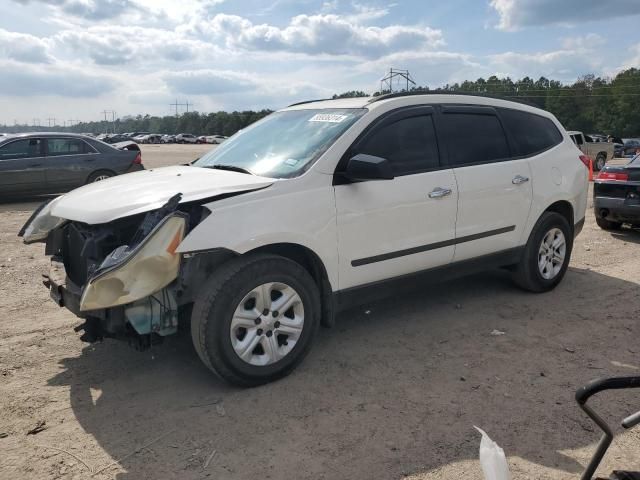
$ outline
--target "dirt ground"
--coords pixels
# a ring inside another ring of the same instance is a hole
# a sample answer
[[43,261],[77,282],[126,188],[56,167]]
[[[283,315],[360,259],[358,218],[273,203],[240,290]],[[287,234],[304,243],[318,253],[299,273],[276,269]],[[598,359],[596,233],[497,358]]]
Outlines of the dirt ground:
[[[575,246],[570,271],[558,289],[543,295],[526,294],[512,286],[505,271],[489,272],[341,313],[334,329],[322,330],[307,360],[287,379],[248,391],[229,387],[210,374],[197,358],[188,337],[176,337],[142,354],[112,340],[87,346],[72,329],[81,321],[51,301],[40,277],[47,267],[42,244],[24,246],[15,235],[37,203],[31,200],[0,204],[0,478],[5,479],[332,479],[482,479],[478,455],[480,437],[471,426],[481,426],[506,450],[514,479],[577,479],[600,435],[572,400],[576,388],[595,377],[615,375],[639,375],[640,231],[604,232],[596,227],[591,211]],[[622,467],[640,469],[640,429],[622,432],[616,427],[616,437],[601,473]],[[207,146],[144,146],[143,159],[147,167],[186,162],[208,150]],[[640,408],[638,394],[604,394],[595,404],[613,423]],[[46,422],[41,433],[27,435],[39,422]],[[495,328],[505,335],[491,335]]]

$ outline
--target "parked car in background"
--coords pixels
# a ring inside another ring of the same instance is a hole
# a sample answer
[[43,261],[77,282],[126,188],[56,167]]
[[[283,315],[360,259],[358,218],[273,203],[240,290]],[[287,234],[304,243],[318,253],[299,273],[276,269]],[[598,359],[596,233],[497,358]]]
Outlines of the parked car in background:
[[243,386],[259,385],[288,375],[308,354],[320,324],[333,325],[335,312],[350,305],[402,292],[435,281],[493,267],[507,267],[519,287],[541,293],[557,287],[567,271],[574,239],[584,224],[588,187],[586,161],[553,114],[518,103],[463,95],[384,95],[377,97],[299,103],[265,117],[188,166],[158,168],[80,189],[53,200],[28,222],[22,232],[25,243],[47,242],[46,253],[54,255],[45,284],[56,302],[86,320],[84,339],[92,342],[104,337],[127,338],[141,346],[153,345],[157,339],[177,333],[180,322],[189,322],[194,348],[206,366],[227,381]]
[[196,143],[201,144],[209,143],[207,141],[207,137],[205,136],[198,136],[196,139]]
[[623,157],[633,157],[639,153],[640,147],[640,139],[636,138],[622,138],[623,145],[620,156]]
[[113,144],[127,141],[131,141],[134,140],[130,137],[124,134],[112,134],[108,135],[104,136],[106,137],[99,139],[102,141],[106,143]]
[[144,169],[139,151],[131,150],[119,150],[107,144],[92,138],[76,134],[47,132],[10,135],[0,138],[0,195],[9,196],[66,192],[77,187],[121,174]]
[[183,143],[181,144],[188,143],[194,144],[197,142],[197,138],[194,135],[190,134],[183,133],[176,135],[175,139],[176,143]]
[[175,143],[175,135],[164,134],[161,138],[161,143]]
[[625,223],[634,226],[640,226],[640,153],[625,165],[619,166],[608,165],[599,173],[594,182],[594,212],[597,224],[604,230],[618,230]]
[[583,153],[591,158],[593,162],[593,166],[594,170],[601,170],[605,165],[607,161],[611,160],[614,156],[614,148],[613,144],[606,142],[595,142],[589,137],[578,131],[569,131],[568,133],[575,144]]
[[207,136],[207,143],[215,144],[219,144],[225,141],[228,137],[221,135],[214,135],[210,136]]

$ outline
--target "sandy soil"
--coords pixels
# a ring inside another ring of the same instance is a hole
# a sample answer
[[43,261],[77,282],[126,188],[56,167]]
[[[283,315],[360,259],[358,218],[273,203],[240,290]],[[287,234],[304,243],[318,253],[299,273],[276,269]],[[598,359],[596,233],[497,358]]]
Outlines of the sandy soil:
[[[514,478],[577,479],[600,436],[572,399],[577,387],[598,376],[640,374],[639,316],[640,232],[628,230],[613,234],[598,230],[589,211],[584,231],[577,239],[569,273],[556,291],[541,295],[526,294],[513,287],[504,271],[489,272],[341,313],[336,328],[322,331],[309,357],[288,379],[253,390],[237,390],[220,382],[201,365],[188,339],[181,336],[142,354],[112,340],[87,347],[71,329],[81,322],[66,310],[56,307],[39,281],[48,264],[41,245],[24,246],[15,235],[36,204],[33,200],[0,204],[0,478],[7,479],[323,479],[482,479],[478,456],[479,436],[471,426],[483,427],[507,452]],[[618,427],[615,442],[603,465],[603,473],[622,467],[640,469],[640,430],[622,433]],[[202,154],[208,147],[188,146],[144,146],[143,158],[147,167],[188,161]],[[637,393],[607,394],[594,403],[614,424],[640,407]],[[26,435],[39,422],[46,422],[40,434]],[[495,328],[506,333],[499,336],[490,335]]]

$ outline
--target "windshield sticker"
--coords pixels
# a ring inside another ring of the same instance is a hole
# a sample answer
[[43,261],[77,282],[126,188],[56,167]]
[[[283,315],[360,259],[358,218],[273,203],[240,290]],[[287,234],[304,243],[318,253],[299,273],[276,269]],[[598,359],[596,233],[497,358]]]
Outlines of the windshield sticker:
[[292,159],[290,158],[286,160],[285,161],[284,163],[289,166],[295,166],[298,162],[298,160],[296,159]]
[[348,115],[332,114],[317,114],[308,120],[310,122],[320,122],[339,123],[346,119]]

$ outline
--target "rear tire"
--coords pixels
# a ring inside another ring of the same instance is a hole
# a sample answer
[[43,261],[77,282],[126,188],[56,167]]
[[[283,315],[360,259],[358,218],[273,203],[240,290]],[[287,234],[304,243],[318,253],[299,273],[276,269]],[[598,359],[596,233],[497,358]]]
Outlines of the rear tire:
[[594,168],[597,172],[601,170],[605,167],[606,163],[606,155],[603,153],[599,153],[596,158],[596,159],[594,163]]
[[279,379],[287,375],[300,364],[309,351],[319,325],[321,312],[319,291],[313,279],[303,267],[291,260],[275,255],[258,254],[234,258],[224,265],[204,284],[194,304],[191,320],[191,334],[195,349],[206,366],[229,383],[243,387],[253,387]]
[[573,243],[573,231],[565,217],[555,212],[544,212],[534,227],[527,243],[521,260],[514,270],[513,279],[518,286],[525,290],[537,293],[545,292],[551,290],[557,286],[564,276],[569,264]]
[[603,218],[599,217],[596,216],[596,222],[599,227],[604,230],[611,231],[616,231],[621,229],[622,225],[622,223],[610,221]]
[[117,175],[113,172],[105,170],[101,170],[99,171],[93,172],[88,178],[86,183],[88,184],[100,181],[116,176]]

